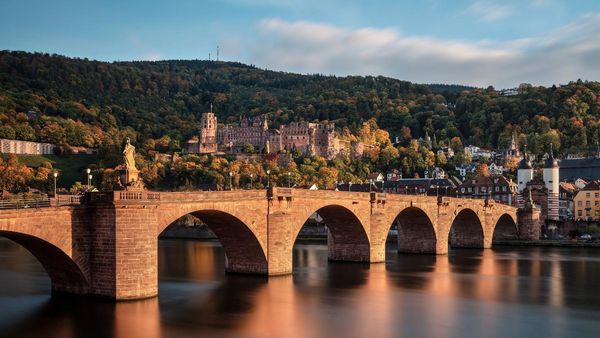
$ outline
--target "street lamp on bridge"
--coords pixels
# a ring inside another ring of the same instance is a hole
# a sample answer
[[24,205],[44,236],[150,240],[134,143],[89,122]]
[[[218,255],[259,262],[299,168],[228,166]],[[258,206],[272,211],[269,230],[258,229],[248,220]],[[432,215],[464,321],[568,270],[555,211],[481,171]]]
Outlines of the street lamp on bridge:
[[54,197],[56,197],[57,191],[57,183],[58,171],[54,171],[53,173],[54,185]]
[[88,190],[90,190],[91,182],[91,169],[89,168],[87,168],[86,171],[88,181],[87,182],[87,186]]
[[268,178],[267,184],[267,188],[270,187],[270,172],[271,174],[270,170],[268,170],[266,171],[267,175],[267,180]]
[[250,189],[252,189],[253,185],[253,175],[251,172],[250,177]]
[[291,173],[292,172],[288,171],[288,188],[291,188]]
[[230,190],[233,190],[232,183],[232,178],[233,174],[230,170],[229,175],[229,182]]

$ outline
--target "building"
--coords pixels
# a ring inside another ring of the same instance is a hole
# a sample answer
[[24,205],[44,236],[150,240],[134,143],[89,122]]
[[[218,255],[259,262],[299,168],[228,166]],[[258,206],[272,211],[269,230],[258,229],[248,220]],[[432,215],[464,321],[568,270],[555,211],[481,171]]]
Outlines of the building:
[[244,152],[249,144],[254,148],[256,152],[263,152],[270,140],[267,120],[265,115],[261,116],[257,116],[251,119],[245,118],[241,118],[238,126],[233,126],[229,125],[218,127],[216,131],[217,137],[218,149],[230,152]]
[[504,167],[493,162],[489,165],[489,171],[491,175],[502,175],[504,170]]
[[595,180],[588,183],[584,188],[577,192],[574,198],[574,216],[576,220],[591,221],[600,221],[600,181]]
[[[190,153],[202,153],[209,154],[218,152],[237,153],[246,153],[252,148],[254,153],[269,154],[298,151],[308,156],[320,156],[330,159],[342,152],[350,152],[352,145],[347,141],[341,140],[335,136],[335,124],[327,122],[320,123],[296,122],[282,126],[278,129],[269,129],[266,115],[258,116],[251,118],[241,118],[238,125],[232,125],[218,126],[216,117],[212,111],[201,115],[199,138],[193,138],[187,142],[186,151]],[[365,145],[359,144],[354,146],[358,155],[362,154]]]
[[368,175],[367,178],[369,181],[370,182],[384,182],[384,175],[378,172],[375,172]]
[[212,111],[212,105],[211,108],[211,112],[202,115],[200,125],[201,123],[201,128],[198,143],[199,149],[198,147],[199,153],[213,153],[217,151],[217,118]]
[[574,219],[574,199],[575,195],[579,189],[573,183],[567,182],[560,182],[559,187],[559,220],[565,221]]
[[591,180],[600,180],[600,156],[597,155],[595,158],[563,159],[560,163],[560,181],[574,181],[578,179]]
[[511,139],[511,143],[507,149],[506,149],[502,155],[503,159],[504,160],[513,159],[517,161],[522,161],[523,157],[518,147],[515,137],[514,133]]
[[492,175],[488,176],[478,175],[471,179],[465,180],[462,184],[458,186],[458,197],[469,198],[478,198],[482,199],[486,198],[490,198],[500,203],[511,205],[516,205],[517,188],[517,184],[502,175]]
[[479,158],[484,157],[490,159],[495,158],[496,154],[496,152],[484,149],[481,148],[473,145],[468,146],[464,148],[465,153],[470,155],[472,160],[475,161],[479,160]]
[[48,143],[43,143],[26,141],[5,139],[0,139],[0,153],[24,154],[35,155],[45,155],[54,154],[55,145]]
[[455,153],[453,149],[449,147],[443,147],[438,150],[437,149],[437,153],[438,157],[442,155],[443,155],[448,159],[454,157]]
[[466,177],[467,173],[470,173],[475,171],[477,167],[477,164],[475,163],[471,163],[469,164],[463,165],[459,167],[455,167],[455,169],[462,178]]
[[546,160],[543,170],[543,178],[547,192],[547,219],[550,220],[557,221],[559,218],[559,185],[560,181],[559,176],[559,168],[558,161],[554,158],[552,148],[552,144],[550,144],[551,151],[549,156]]
[[386,181],[396,181],[400,179],[402,179],[402,173],[400,170],[396,169],[391,169],[386,175]]
[[559,221],[559,191],[560,193],[559,167],[558,160],[554,158],[552,149],[544,163],[544,167],[542,170],[542,178],[538,177],[534,178],[534,170],[529,159],[526,155],[520,163],[517,171],[518,185],[518,206],[523,207],[523,201],[531,195],[533,200],[541,209],[541,218],[545,220]]
[[406,178],[404,179],[400,179],[393,181],[387,181],[382,184],[378,184],[379,190],[387,193],[406,194],[415,194],[433,196],[457,196],[456,189],[457,185],[456,180],[452,180],[447,178]]

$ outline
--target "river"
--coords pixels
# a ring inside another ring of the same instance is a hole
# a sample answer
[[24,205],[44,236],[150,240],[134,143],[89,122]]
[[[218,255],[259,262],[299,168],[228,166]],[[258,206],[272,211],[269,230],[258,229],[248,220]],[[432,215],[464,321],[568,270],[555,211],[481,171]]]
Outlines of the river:
[[111,337],[130,338],[145,337],[466,337],[600,337],[600,248],[573,248],[503,247],[485,250],[451,250],[447,256],[397,254],[390,245],[385,264],[332,263],[327,261],[326,244],[296,244],[294,251],[294,275],[271,278],[224,274],[224,252],[217,242],[185,240],[161,240],[159,248],[159,297],[142,301],[115,303],[92,299],[51,297],[49,279],[40,264],[24,249],[11,241],[0,239],[0,337]]

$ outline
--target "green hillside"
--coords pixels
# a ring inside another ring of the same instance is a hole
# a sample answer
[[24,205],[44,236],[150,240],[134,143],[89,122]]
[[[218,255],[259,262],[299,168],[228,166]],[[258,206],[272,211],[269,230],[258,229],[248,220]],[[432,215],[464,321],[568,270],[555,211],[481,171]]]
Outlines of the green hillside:
[[594,148],[600,136],[600,83],[576,81],[563,86],[545,88],[528,85],[521,85],[513,96],[503,95],[492,88],[480,89],[450,85],[423,85],[384,77],[303,75],[265,70],[239,63],[190,60],[178,60],[151,62],[101,62],[47,54],[3,51],[0,56],[0,137],[47,141],[57,144],[67,144],[101,148],[104,153],[110,153],[119,146],[124,136],[129,136],[138,144],[168,135],[159,145],[159,150],[180,150],[181,143],[197,132],[199,114],[208,110],[212,102],[220,122],[233,124],[241,117],[268,113],[272,126],[295,121],[331,120],[341,129],[346,126],[352,131],[359,129],[362,123],[372,118],[393,136],[399,136],[405,145],[410,138],[432,136],[438,145],[445,145],[456,135],[466,144],[470,143],[487,147],[502,147],[507,145],[512,134],[517,134],[521,145],[527,144],[530,151],[539,154],[548,151],[550,141],[558,153],[565,154]]

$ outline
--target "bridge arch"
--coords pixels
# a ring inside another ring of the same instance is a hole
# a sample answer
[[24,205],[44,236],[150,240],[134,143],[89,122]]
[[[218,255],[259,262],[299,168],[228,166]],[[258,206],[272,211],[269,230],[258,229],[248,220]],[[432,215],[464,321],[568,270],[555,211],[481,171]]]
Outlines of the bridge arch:
[[448,237],[450,247],[471,248],[484,248],[484,229],[478,214],[473,210],[469,208],[466,208],[459,211],[454,218],[451,224]]
[[0,236],[7,238],[27,249],[40,263],[47,273],[51,280],[53,292],[77,294],[88,294],[90,290],[90,285],[86,273],[76,261],[66,252],[52,243],[43,239],[39,236],[12,231],[0,230]]
[[437,235],[433,223],[427,213],[419,207],[407,207],[397,214],[392,224],[389,225],[387,233],[394,223],[396,223],[398,235],[398,252],[403,253],[436,253],[437,241]]
[[182,217],[186,215],[190,214],[200,219],[214,233],[221,244],[225,253],[225,264],[227,272],[242,273],[268,274],[268,270],[267,257],[264,248],[256,234],[246,223],[236,216],[229,212],[208,208],[210,209],[202,209],[184,213],[177,216],[171,216],[159,224],[158,235],[164,231],[167,227]]
[[518,229],[516,221],[513,215],[507,213],[503,213],[494,223],[493,236],[493,241],[513,239],[518,239]]
[[303,219],[297,219],[302,223],[297,223],[294,227],[292,246],[290,246],[290,256],[293,244],[297,239],[301,229],[311,215],[318,214],[322,219],[328,230],[328,259],[334,261],[345,261],[370,262],[370,241],[366,230],[364,224],[360,219],[353,211],[346,207],[338,204],[330,204],[321,206],[309,213]]

